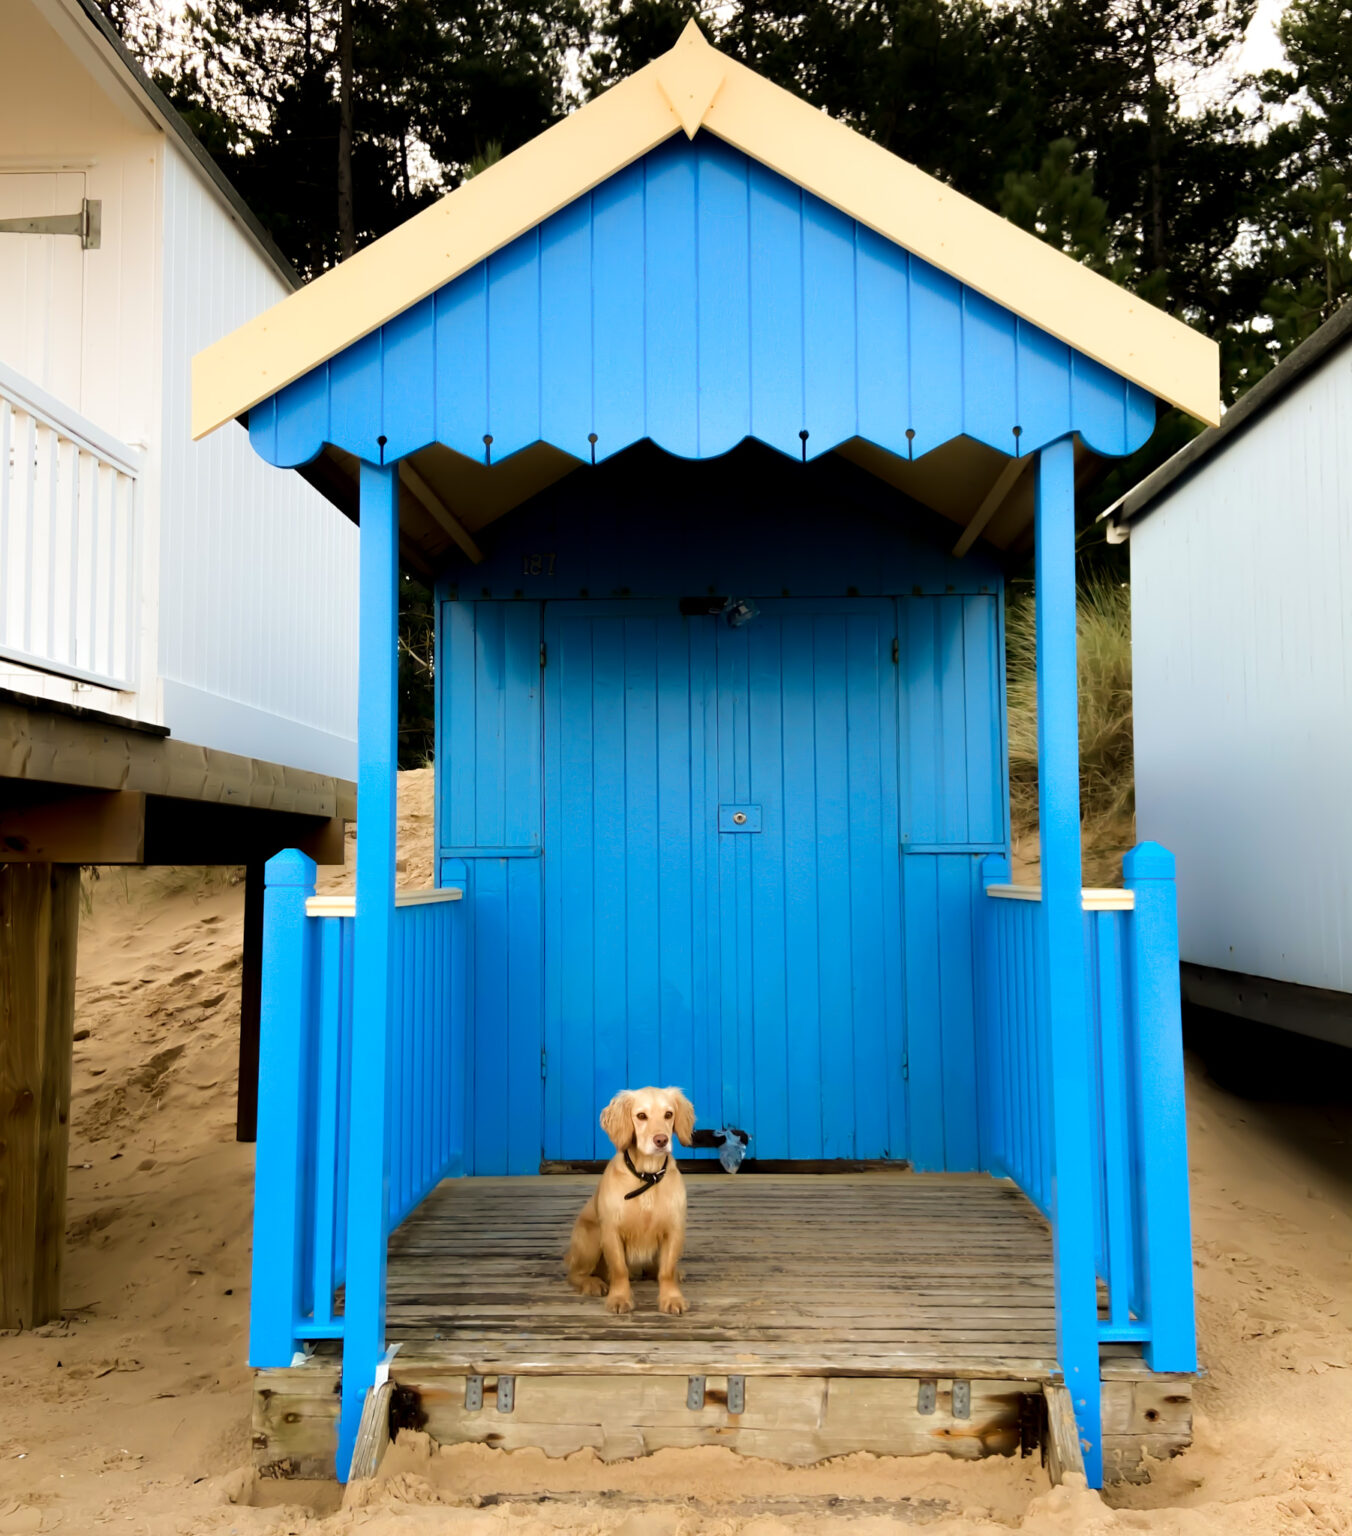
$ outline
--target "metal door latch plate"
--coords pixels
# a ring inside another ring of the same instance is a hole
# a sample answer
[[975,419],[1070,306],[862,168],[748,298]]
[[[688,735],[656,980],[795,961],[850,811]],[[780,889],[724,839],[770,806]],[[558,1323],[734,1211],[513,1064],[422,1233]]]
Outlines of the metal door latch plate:
[[467,1411],[480,1411],[483,1406],[483,1397],[484,1377],[479,1374],[471,1374],[466,1376],[464,1406]]
[[718,830],[722,833],[759,833],[762,829],[762,809],[760,805],[723,804],[718,807]]
[[917,1401],[917,1412],[921,1415],[932,1415],[936,1412],[937,1392],[937,1384],[933,1381],[923,1381],[919,1383]]
[[514,1408],[515,1386],[515,1376],[499,1376],[497,1383],[496,1403],[497,1411],[502,1414],[511,1414]]
[[703,1408],[704,1404],[706,1378],[702,1375],[688,1377],[687,1398],[687,1408],[692,1411],[697,1411]]
[[968,1420],[971,1416],[971,1382],[966,1380],[955,1380],[952,1385],[952,1414],[955,1419]]
[[729,1414],[738,1415],[745,1411],[745,1397],[746,1379],[744,1375],[730,1375],[727,1379],[727,1409]]

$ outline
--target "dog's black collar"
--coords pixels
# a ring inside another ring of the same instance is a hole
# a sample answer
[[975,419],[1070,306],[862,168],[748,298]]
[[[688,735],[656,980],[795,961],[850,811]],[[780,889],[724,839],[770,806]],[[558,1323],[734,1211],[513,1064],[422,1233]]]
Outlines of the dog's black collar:
[[653,1172],[641,1172],[634,1165],[626,1148],[623,1152],[625,1165],[632,1174],[641,1181],[639,1187],[624,1196],[625,1200],[633,1200],[662,1181],[670,1162],[669,1154],[660,1170]]

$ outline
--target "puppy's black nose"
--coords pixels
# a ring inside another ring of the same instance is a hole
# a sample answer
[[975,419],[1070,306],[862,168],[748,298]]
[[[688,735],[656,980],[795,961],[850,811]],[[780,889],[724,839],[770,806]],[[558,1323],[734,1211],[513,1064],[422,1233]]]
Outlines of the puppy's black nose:
[[656,1134],[653,1139],[654,1147],[663,1148],[668,1145],[669,1137],[665,1134]]

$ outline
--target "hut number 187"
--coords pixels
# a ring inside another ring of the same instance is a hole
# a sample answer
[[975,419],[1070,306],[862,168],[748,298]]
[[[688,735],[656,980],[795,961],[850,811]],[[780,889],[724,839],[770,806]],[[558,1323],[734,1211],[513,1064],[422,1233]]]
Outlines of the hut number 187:
[[523,554],[523,575],[530,576],[538,576],[542,575],[550,577],[555,575],[556,553],[551,552],[543,554]]

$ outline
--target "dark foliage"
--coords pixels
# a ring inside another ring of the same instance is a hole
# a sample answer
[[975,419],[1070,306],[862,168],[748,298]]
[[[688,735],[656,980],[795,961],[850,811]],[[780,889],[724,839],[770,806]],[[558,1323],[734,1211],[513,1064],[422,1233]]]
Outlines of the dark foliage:
[[[179,14],[156,0],[104,0],[111,18],[305,277],[392,228],[465,177],[670,47],[692,15],[721,47],[892,150],[1221,341],[1226,398],[1234,399],[1352,295],[1352,29],[1347,0],[1291,0],[1279,30],[1287,62],[1258,81],[1235,78],[1232,64],[1256,0],[732,0],[704,14],[685,0],[542,0],[524,9],[507,0],[205,0]],[[433,714],[430,593],[405,583],[401,659],[405,701],[401,762],[426,760]],[[1107,569],[1115,559],[1092,531],[1092,515],[1194,433],[1196,425],[1171,411],[1148,446],[1084,499],[1085,543]]]

